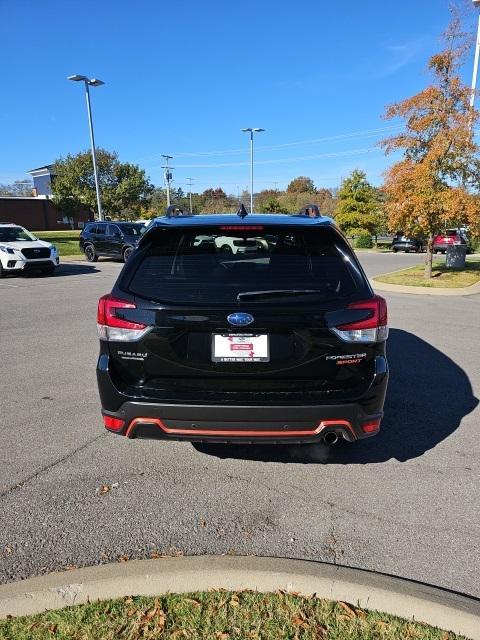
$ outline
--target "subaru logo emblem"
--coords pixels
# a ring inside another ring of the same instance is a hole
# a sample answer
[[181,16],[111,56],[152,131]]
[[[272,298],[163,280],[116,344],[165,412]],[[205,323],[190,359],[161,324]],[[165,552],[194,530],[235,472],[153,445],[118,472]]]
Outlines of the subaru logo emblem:
[[232,325],[237,326],[245,326],[249,325],[254,322],[254,317],[248,313],[240,312],[236,312],[231,314],[227,318],[228,322]]
[[40,250],[38,249],[34,249],[34,253],[40,253]]

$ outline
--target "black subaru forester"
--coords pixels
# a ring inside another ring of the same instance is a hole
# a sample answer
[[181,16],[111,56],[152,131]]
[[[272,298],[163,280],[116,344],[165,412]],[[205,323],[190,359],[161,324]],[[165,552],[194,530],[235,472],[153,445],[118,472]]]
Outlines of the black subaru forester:
[[211,442],[311,443],[321,441],[332,445],[339,437],[351,442],[379,433],[388,378],[385,344],[388,333],[386,300],[375,295],[352,249],[331,219],[291,215],[252,214],[243,219],[227,214],[158,218],[145,233],[118,278],[112,292],[99,300],[98,325],[101,346],[97,372],[104,424],[109,431],[132,438],[136,437]]

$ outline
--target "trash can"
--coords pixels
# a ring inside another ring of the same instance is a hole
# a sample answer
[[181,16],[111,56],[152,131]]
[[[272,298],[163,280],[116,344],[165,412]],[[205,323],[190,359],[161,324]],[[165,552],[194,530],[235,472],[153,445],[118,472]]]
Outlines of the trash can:
[[466,257],[466,253],[467,249],[466,245],[452,245],[447,248],[446,255],[446,267],[453,269],[461,269],[465,268]]

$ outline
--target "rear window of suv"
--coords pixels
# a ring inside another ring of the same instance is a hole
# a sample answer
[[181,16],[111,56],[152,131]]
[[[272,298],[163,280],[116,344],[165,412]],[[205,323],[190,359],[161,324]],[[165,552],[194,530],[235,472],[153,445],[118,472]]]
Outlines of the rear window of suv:
[[[151,233],[151,244],[138,257],[137,267],[127,286],[119,285],[134,295],[151,300],[173,304],[228,303],[237,302],[239,294],[253,302],[274,303],[282,291],[294,292],[299,302],[315,300],[329,301],[347,297],[358,292],[368,296],[367,285],[348,246],[336,232],[328,228],[288,228],[260,227],[256,230],[229,230],[226,226],[184,229],[157,229]],[[308,300],[303,294],[307,290]]]

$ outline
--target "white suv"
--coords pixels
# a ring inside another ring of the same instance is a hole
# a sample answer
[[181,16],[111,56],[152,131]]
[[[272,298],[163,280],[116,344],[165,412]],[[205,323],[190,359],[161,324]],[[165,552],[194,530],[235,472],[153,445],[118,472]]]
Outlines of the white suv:
[[52,274],[59,263],[59,258],[57,248],[50,243],[38,239],[21,226],[11,223],[0,223],[0,277],[8,273],[15,272],[19,272],[24,273],[28,271],[39,270],[46,274]]

